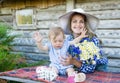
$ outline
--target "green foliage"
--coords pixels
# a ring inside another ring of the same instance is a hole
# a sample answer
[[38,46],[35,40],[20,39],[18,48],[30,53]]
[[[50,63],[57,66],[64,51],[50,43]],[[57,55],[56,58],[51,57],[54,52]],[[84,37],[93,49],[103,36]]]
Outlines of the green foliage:
[[11,27],[4,24],[1,24],[0,22],[0,52],[3,52],[1,51],[5,52],[9,52],[11,50],[11,46],[10,45],[12,41],[13,43],[13,39],[18,35],[9,35],[7,34],[9,30],[13,29]]
[[[1,52],[0,55],[0,72],[1,72],[14,69],[16,68],[17,64],[21,63],[20,62],[19,60],[23,58],[19,55],[13,54],[9,54],[5,52]],[[23,63],[25,63],[24,61]]]
[[[17,38],[17,35],[8,35],[9,30],[13,30],[12,29],[11,27],[6,25],[7,24],[1,24],[0,22],[0,72],[10,70],[16,68],[16,65],[20,63],[20,59],[22,59],[22,56],[21,56],[17,54],[13,54],[9,53],[11,52],[11,44],[13,41],[16,36]],[[22,62],[22,63],[26,63],[24,62],[26,61]]]
[[6,25],[7,24],[1,24],[0,22],[0,72],[6,71],[14,69],[16,69],[24,67],[29,67],[33,66],[44,65],[48,63],[48,61],[44,60],[42,60],[36,63],[32,63],[30,64],[26,62],[25,57],[24,57],[19,54],[13,54],[9,53],[11,52],[11,47],[12,49],[11,45],[15,37],[19,36],[17,35],[9,35],[8,32],[13,29],[11,27]]

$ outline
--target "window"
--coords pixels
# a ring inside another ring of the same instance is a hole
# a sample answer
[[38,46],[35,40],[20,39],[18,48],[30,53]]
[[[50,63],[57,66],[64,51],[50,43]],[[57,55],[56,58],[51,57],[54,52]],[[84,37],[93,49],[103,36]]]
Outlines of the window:
[[22,10],[17,10],[16,13],[16,20],[17,26],[33,26],[33,10],[31,9],[26,9]]

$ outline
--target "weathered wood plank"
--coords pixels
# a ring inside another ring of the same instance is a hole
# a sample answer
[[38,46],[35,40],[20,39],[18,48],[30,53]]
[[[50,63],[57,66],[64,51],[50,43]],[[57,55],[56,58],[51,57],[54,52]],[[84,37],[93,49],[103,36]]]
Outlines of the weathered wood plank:
[[91,4],[91,1],[90,1],[86,3],[76,3],[75,8],[81,8],[87,11],[96,10],[98,11],[99,9],[100,11],[103,10],[116,9],[120,9],[120,0],[114,1],[115,0],[109,1],[106,0],[106,1],[92,2]]
[[120,69],[120,60],[118,59],[108,59],[108,66],[115,67],[119,67]]
[[116,38],[119,39],[120,37],[120,30],[97,30],[96,33],[99,38],[108,38],[112,39]]
[[109,72],[120,72],[120,68],[118,67],[108,67],[107,70]]
[[64,4],[62,5],[58,5],[50,7],[45,9],[46,8],[43,9],[42,7],[41,9],[37,8],[36,9],[37,12],[50,11],[62,11],[66,10],[65,7],[66,9],[66,5]]
[[42,36],[46,38],[47,36],[48,38],[48,30],[44,30],[40,29],[40,30],[26,31],[24,30],[20,30],[14,31],[16,30],[10,31],[7,33],[10,35],[18,35],[17,39],[18,38],[24,38],[22,39],[27,38],[33,38],[33,33],[34,35],[35,31],[39,31]]
[[17,52],[22,52],[35,53],[47,53],[47,52],[40,50],[36,47],[28,46],[12,46],[12,51]]
[[110,27],[110,29],[119,28],[120,30],[120,20],[100,20],[100,25],[99,23],[98,29],[101,28],[105,28],[109,29]]
[[34,42],[33,38],[15,38],[13,43],[12,44],[17,45],[21,45],[34,46],[35,44],[35,40]]
[[49,38],[48,37],[49,30],[39,30],[40,34],[45,38]]
[[[49,61],[49,57],[48,53],[36,53],[22,52],[10,52],[13,54],[18,54],[23,55],[26,59],[29,63],[36,62],[38,62],[40,60],[45,60]],[[28,61],[33,61],[31,62]]]
[[[119,39],[120,37],[120,30],[97,30],[96,33],[99,38],[105,38],[116,39],[114,38]],[[33,31],[15,31],[17,32],[13,32],[17,34],[20,33],[25,35],[22,37],[26,37],[29,38],[27,37],[32,37],[34,32],[35,31],[31,32]],[[42,36],[46,38],[48,37],[49,28],[48,30],[44,30],[40,29],[41,30],[36,30],[39,31]],[[29,35],[30,36],[28,36],[28,35]]]
[[0,22],[3,23],[14,28],[13,26],[13,22],[9,22],[4,21]]
[[[98,2],[99,3],[101,1],[113,1],[113,0],[76,0],[76,3],[80,3],[93,2]],[[118,1],[119,0],[115,0],[114,1]]]
[[12,10],[9,8],[1,8],[0,10],[0,14],[12,14]]
[[38,12],[36,15],[36,20],[56,20],[67,11],[45,11],[43,12]]
[[13,22],[13,17],[10,15],[3,15],[5,16],[0,16],[0,21],[2,22],[6,21],[4,22]]
[[24,54],[27,60],[28,59],[31,60],[29,59],[36,61],[43,60],[45,60],[49,61],[49,58],[48,53],[41,53],[37,54],[33,53],[24,53]]
[[100,19],[119,19],[120,17],[120,10],[103,10],[101,11],[91,11],[87,13],[91,13],[89,14],[93,15],[99,18]]
[[119,47],[120,49],[120,39],[107,39],[101,38],[102,44],[104,46],[115,47]]
[[34,25],[26,26],[17,26],[14,22],[13,25],[14,29],[19,30],[31,30],[35,29],[33,30],[37,29],[36,25],[32,24]]
[[39,21],[37,27],[38,28],[49,28],[54,26],[58,26],[58,24],[59,24],[57,20],[53,21],[54,20],[50,20],[46,21]]
[[103,49],[105,57],[106,56],[112,58],[120,58],[120,48],[106,48],[104,47]]
[[12,30],[14,31],[9,31],[9,35],[18,35],[17,39],[18,38],[29,38],[33,37],[33,35],[34,31],[30,31],[20,30],[15,31],[17,30]]
[[[15,38],[12,44],[16,45],[17,47],[17,45],[20,46],[20,45],[25,46],[36,46],[36,42],[35,42],[34,38]],[[48,41],[48,38],[44,38],[42,41],[43,45],[44,44]]]

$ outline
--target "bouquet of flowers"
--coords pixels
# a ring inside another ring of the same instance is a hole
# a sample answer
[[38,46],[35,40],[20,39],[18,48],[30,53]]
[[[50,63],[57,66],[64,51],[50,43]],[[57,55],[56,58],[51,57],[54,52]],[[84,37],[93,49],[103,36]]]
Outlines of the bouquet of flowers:
[[99,47],[98,47],[93,43],[95,42],[91,42],[89,41],[85,40],[81,43],[75,44],[76,45],[71,45],[68,50],[68,52],[71,56],[72,54],[72,57],[77,57],[81,60],[84,61],[89,64],[96,64],[96,62],[99,58],[100,60],[100,51]]

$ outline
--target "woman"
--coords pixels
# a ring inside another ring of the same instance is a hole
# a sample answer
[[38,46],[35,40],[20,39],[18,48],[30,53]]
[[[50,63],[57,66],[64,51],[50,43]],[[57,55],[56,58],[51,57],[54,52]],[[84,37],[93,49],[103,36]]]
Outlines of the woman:
[[94,43],[97,47],[99,47],[101,51],[100,50],[101,54],[100,52],[101,56],[100,54],[101,58],[99,60],[98,59],[96,64],[88,64],[85,62],[77,58],[73,58],[72,56],[68,56],[67,58],[61,57],[61,62],[63,65],[67,65],[71,64],[75,66],[79,72],[89,73],[94,72],[95,69],[102,70],[104,70],[105,72],[106,65],[108,62],[107,58],[105,57],[103,57],[103,53],[101,49],[100,42],[97,37],[95,33],[97,25],[98,25],[99,21],[99,19],[94,16],[89,14],[85,12],[83,11],[85,10],[79,9],[75,9],[63,15],[59,18],[60,24],[66,34],[70,34],[67,38],[68,41],[72,41],[73,39],[78,37],[80,38],[80,42],[78,43],[82,43],[85,40],[89,40],[89,41]]

